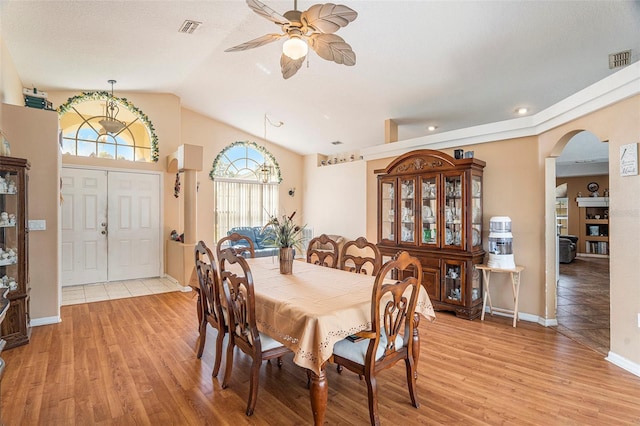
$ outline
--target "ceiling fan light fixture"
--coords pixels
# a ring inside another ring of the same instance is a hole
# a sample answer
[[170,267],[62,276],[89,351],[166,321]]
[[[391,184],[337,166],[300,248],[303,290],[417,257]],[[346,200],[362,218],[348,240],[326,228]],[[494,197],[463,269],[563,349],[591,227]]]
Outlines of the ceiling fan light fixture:
[[284,42],[283,47],[283,54],[293,60],[296,60],[306,56],[308,52],[308,46],[306,42],[301,38],[297,36],[292,36]]

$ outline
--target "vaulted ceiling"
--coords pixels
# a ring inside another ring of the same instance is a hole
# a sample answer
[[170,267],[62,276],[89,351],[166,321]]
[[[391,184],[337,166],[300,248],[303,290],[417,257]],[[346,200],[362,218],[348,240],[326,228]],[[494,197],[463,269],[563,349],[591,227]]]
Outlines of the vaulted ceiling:
[[[640,49],[640,1],[377,1],[343,0],[359,14],[356,20],[337,32],[357,53],[357,65],[350,67],[326,61],[312,52],[298,73],[285,81],[280,72],[281,41],[242,52],[224,53],[227,48],[268,33],[280,33],[280,27],[251,11],[244,1],[0,1],[1,34],[24,85],[45,90],[109,90],[107,79],[117,79],[116,92],[120,91],[172,93],[180,97],[183,106],[262,138],[264,131],[264,113],[272,120],[286,123],[280,128],[268,127],[267,139],[302,154],[348,152],[384,143],[384,120],[396,121],[400,141],[428,135],[428,125],[437,126],[436,133],[513,119],[517,107],[526,107],[532,115],[618,71],[609,67],[608,54],[631,49],[631,62],[638,62]],[[281,14],[293,8],[293,1],[263,1]],[[203,23],[193,34],[177,31],[186,19]],[[307,10],[315,1],[298,1],[298,10]]]

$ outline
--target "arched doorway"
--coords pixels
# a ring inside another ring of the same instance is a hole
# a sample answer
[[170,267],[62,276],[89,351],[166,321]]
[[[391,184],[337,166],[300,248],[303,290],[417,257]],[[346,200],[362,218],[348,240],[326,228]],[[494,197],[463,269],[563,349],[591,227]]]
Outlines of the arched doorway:
[[[608,146],[592,133],[584,130],[577,130],[565,134],[556,144],[546,162],[546,208],[547,286],[547,311],[555,313],[556,321],[552,321],[547,325],[557,325],[558,331],[605,355],[609,349],[609,275],[608,252],[608,217],[608,207],[593,207],[609,201],[603,196],[608,184]],[[555,189],[559,185],[566,188],[566,216],[560,225],[565,227],[560,233],[555,208],[558,202]],[[574,258],[567,253],[568,245],[559,243],[568,243],[567,238],[573,241],[578,255]],[[569,234],[566,238],[559,238],[558,233]],[[553,289],[548,285],[553,282]]]

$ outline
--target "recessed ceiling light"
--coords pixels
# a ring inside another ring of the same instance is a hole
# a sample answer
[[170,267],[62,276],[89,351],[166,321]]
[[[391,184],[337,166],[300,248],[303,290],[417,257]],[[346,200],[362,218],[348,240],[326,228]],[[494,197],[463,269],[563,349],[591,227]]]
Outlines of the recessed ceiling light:
[[516,111],[517,114],[522,115],[526,114],[528,112],[528,108],[524,107],[519,107],[521,108],[517,108]]
[[436,130],[437,128],[437,126],[431,125],[427,127],[427,130],[431,132]]

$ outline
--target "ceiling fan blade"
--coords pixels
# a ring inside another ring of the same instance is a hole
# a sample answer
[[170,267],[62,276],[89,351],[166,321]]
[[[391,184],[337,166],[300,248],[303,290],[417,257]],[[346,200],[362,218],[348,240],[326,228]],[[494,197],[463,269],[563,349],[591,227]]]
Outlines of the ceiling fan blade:
[[307,25],[317,31],[328,34],[336,32],[340,28],[344,27],[357,18],[357,12],[347,6],[341,5],[336,5],[331,2],[326,4],[318,4],[314,5],[301,14],[301,20],[306,21]]
[[286,35],[284,34],[267,34],[260,37],[241,44],[227,49],[226,48],[225,52],[229,52],[242,51],[249,49],[256,48],[275,41]]
[[274,10],[257,0],[246,0],[247,5],[256,13],[261,16],[279,25],[283,25],[289,23],[289,20]]
[[306,58],[306,55],[298,59],[294,60],[290,58],[283,53],[280,61],[283,78],[287,79],[294,75],[300,69]]
[[356,55],[349,44],[344,41],[341,37],[334,34],[327,34],[315,33],[308,36],[309,44],[316,53],[323,59],[350,66],[356,65]]

